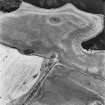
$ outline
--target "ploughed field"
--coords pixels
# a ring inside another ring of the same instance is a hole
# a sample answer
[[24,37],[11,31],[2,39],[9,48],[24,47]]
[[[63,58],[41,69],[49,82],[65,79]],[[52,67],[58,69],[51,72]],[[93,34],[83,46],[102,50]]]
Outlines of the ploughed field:
[[15,12],[5,15],[5,13],[1,18],[0,26],[1,30],[0,36],[1,48],[0,52],[1,54],[1,65],[0,63],[1,71],[0,78],[2,78],[1,82],[2,86],[0,88],[0,95],[2,104],[9,103],[6,105],[67,105],[90,105],[94,102],[99,102],[103,104],[105,99],[105,56],[105,51],[87,51],[81,47],[82,42],[99,34],[103,30],[103,25],[102,16],[100,15],[86,13],[77,9],[75,6],[69,5],[68,7],[57,10],[54,12],[39,13],[34,11],[21,10],[21,9]]

